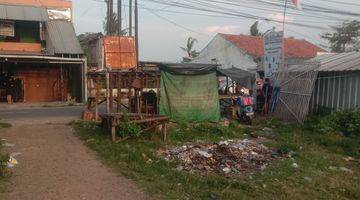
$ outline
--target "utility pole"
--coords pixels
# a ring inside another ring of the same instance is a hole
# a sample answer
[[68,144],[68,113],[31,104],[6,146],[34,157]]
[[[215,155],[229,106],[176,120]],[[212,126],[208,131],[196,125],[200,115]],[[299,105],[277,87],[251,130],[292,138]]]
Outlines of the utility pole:
[[118,0],[118,8],[117,6],[118,10],[117,12],[118,16],[117,18],[118,20],[118,34],[120,37],[122,30],[122,0]]
[[114,20],[113,16],[114,18],[113,13],[114,15],[113,8],[113,0],[109,0],[109,5],[110,3],[109,8],[109,12],[110,16],[109,14],[110,23],[109,28],[110,28],[109,35],[113,35],[114,33],[113,34],[114,26],[114,22],[113,18]]
[[137,66],[139,63],[139,35],[138,26],[139,28],[138,21],[138,0],[135,0],[135,36],[136,50]]
[[132,0],[129,0],[129,36],[130,36],[134,35],[132,33],[132,20],[133,22],[132,18],[133,12],[132,6],[133,8],[132,4]]
[[106,4],[107,8],[106,23],[106,33],[109,34],[110,26],[110,17],[109,10],[110,12],[109,4],[110,6],[109,1],[110,0],[104,0]]

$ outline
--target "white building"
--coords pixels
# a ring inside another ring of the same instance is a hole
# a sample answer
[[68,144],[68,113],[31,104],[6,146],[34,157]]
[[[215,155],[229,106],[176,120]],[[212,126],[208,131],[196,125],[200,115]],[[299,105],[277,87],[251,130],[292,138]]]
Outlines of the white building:
[[[213,39],[200,53],[200,55],[192,62],[199,63],[213,63],[220,64],[222,68],[226,69],[234,67],[250,71],[255,71],[259,66],[262,70],[261,61],[264,53],[263,38],[254,36],[244,35],[238,35],[224,34],[218,33]],[[287,63],[292,63],[302,61],[316,57],[319,52],[326,52],[325,50],[305,40],[286,38],[285,41],[285,55]]]

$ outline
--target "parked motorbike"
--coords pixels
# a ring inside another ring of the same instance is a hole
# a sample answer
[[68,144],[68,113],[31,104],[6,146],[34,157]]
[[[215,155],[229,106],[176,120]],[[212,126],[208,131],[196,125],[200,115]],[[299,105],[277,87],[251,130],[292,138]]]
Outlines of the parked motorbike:
[[242,123],[249,124],[247,125],[252,125],[252,121],[255,117],[255,115],[254,111],[253,106],[241,106],[237,113],[239,122]]

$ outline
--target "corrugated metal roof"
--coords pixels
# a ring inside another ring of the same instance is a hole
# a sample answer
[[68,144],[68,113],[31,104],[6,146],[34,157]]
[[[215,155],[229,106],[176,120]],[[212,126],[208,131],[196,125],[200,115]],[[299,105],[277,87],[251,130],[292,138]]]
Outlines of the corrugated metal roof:
[[288,71],[311,71],[311,70],[327,72],[334,71],[353,71],[360,70],[360,52],[351,52],[349,53],[332,53],[320,55],[314,58],[310,59],[305,62],[301,64],[291,65],[288,66]]
[[47,37],[48,47],[50,51],[55,53],[58,54],[83,54],[83,51],[77,38],[73,24],[71,22],[60,20],[57,20],[53,21],[48,21],[47,24]]
[[47,11],[45,8],[41,8],[28,6],[20,6],[8,5],[0,4],[0,19],[10,20],[14,20],[35,21],[46,21],[48,20],[48,16]]
[[316,70],[319,71],[347,71],[360,70],[360,52],[352,52],[348,53],[328,54],[320,55],[308,61],[311,62],[320,62],[320,67]]

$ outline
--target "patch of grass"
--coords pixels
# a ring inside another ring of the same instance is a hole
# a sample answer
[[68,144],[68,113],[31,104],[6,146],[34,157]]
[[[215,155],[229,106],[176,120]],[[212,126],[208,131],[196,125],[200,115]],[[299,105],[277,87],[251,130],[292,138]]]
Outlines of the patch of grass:
[[0,122],[0,129],[3,128],[10,128],[12,125],[8,123]]
[[[352,162],[344,161],[344,157],[351,155],[358,159],[359,138],[350,139],[342,136],[331,138],[327,135],[311,132],[298,125],[287,124],[272,120],[264,122],[257,130],[261,136],[265,126],[273,129],[271,140],[267,141],[268,146],[282,149],[284,153],[294,151],[293,157],[287,157],[272,165],[263,171],[252,174],[247,174],[240,177],[227,178],[219,175],[213,175],[201,176],[176,170],[177,163],[164,161],[156,155],[157,150],[168,145],[179,145],[189,142],[199,141],[212,142],[233,138],[245,138],[254,128],[250,130],[233,125],[228,128],[208,123],[174,126],[170,130],[168,143],[161,142],[161,134],[150,133],[121,143],[111,143],[109,132],[91,123],[79,122],[74,123],[73,127],[77,135],[84,140],[86,145],[95,150],[107,165],[114,168],[127,177],[134,180],[157,199],[208,199],[213,194],[219,199],[326,199],[360,199],[359,161]],[[350,173],[339,170],[340,166],[354,171]],[[292,163],[297,163],[299,168],[292,167]]]
[[[6,183],[8,179],[10,174],[7,168],[7,163],[9,159],[9,155],[4,153],[3,154],[2,147],[3,141],[0,141],[0,193],[1,193],[6,190],[5,186],[5,182]],[[2,122],[0,122],[0,129],[6,128],[10,128],[11,126],[11,124]]]
[[7,168],[7,163],[9,159],[9,155],[2,152],[2,141],[0,141],[0,193],[4,192],[6,189],[6,187],[5,186],[10,174]]

